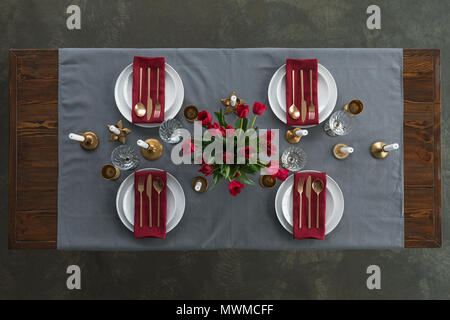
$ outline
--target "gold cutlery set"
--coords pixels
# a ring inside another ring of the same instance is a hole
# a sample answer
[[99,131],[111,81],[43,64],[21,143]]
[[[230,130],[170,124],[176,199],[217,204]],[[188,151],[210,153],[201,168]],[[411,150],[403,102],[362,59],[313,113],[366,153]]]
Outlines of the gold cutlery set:
[[142,229],[143,223],[143,214],[142,210],[143,206],[143,201],[142,194],[146,189],[146,194],[149,199],[149,227],[151,228],[153,227],[152,204],[152,191],[154,188],[158,195],[157,214],[157,228],[161,227],[160,226],[160,194],[164,188],[164,183],[162,179],[158,177],[154,178],[149,174],[146,182],[146,186],[144,189],[145,183],[145,178],[141,176],[138,180],[138,191],[140,195],[139,212],[139,225]]
[[[316,179],[311,182],[311,176],[308,176],[306,183],[306,197],[308,200],[308,218],[307,225],[308,229],[311,229],[311,187],[316,194],[317,201],[316,210],[316,229],[319,229],[319,198],[320,194],[323,190],[324,186],[322,180]],[[304,179],[299,178],[297,184],[297,191],[299,195],[299,200],[298,224],[298,228],[301,229],[302,227],[302,198],[304,187]]]
[[[146,108],[142,102],[142,76],[143,70],[141,66],[139,74],[139,98],[138,102],[134,107],[134,111],[136,115],[141,118],[145,116],[147,120],[150,120],[153,114],[153,101],[151,97],[151,69],[149,66],[147,69],[147,106]],[[159,93],[160,89],[159,84],[159,68],[157,68],[156,87],[157,88],[156,93],[156,103],[154,109],[154,117],[159,119],[161,112],[161,105],[159,101]]]
[[301,99],[300,104],[300,110],[295,104],[295,87],[296,89],[295,82],[295,70],[292,70],[292,103],[288,110],[288,115],[294,120],[298,120],[301,116],[301,121],[305,123],[306,117],[307,112],[309,120],[314,120],[316,115],[314,102],[313,101],[313,97],[312,74],[312,70],[309,70],[310,81],[310,104],[308,107],[304,95],[303,69],[301,69],[299,78],[300,78]]

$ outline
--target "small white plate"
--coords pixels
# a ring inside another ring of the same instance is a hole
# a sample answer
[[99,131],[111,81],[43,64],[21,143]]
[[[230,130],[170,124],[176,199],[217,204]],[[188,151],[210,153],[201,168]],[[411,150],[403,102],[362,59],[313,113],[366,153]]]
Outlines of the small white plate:
[[[326,209],[325,234],[328,234],[334,230],[339,223],[343,215],[344,209],[344,198],[341,190],[338,184],[331,177],[327,175],[326,194]],[[293,233],[293,193],[294,175],[290,175],[280,186],[277,192],[275,200],[275,207],[277,216],[281,224],[288,232]],[[319,171],[307,170],[302,172],[317,172]]]
[[[167,120],[175,117],[181,108],[184,97],[184,87],[181,79],[177,72],[168,64],[166,62],[165,67],[165,112],[164,119]],[[123,116],[130,122],[132,122],[131,109],[132,111],[132,97],[133,75],[133,66],[131,63],[122,71],[117,79],[115,86],[115,99],[117,107]],[[136,123],[136,125],[149,128],[154,127],[158,127],[161,123]]]
[[[178,181],[169,173],[167,171],[167,213],[166,234],[174,228],[175,228],[183,216],[185,208],[185,196],[182,188]],[[131,173],[122,183],[119,188],[116,197],[116,207],[119,217],[122,222],[130,231],[134,232],[135,203],[134,190],[134,173]],[[152,168],[147,168],[138,171],[150,170],[161,171],[163,170]]]
[[[318,93],[319,115],[319,123],[323,122],[332,112],[336,104],[337,98],[337,88],[336,83],[330,72],[325,67],[318,63]],[[286,114],[286,65],[282,65],[273,75],[268,88],[268,97],[270,105],[274,113],[282,122],[287,123]],[[316,126],[314,125],[303,125],[302,128],[306,128]]]

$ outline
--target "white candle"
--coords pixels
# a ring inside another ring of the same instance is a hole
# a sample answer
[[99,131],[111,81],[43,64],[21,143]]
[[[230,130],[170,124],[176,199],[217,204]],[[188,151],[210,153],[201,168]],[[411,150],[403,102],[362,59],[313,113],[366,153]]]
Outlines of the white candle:
[[138,140],[137,143],[138,146],[142,148],[147,149],[149,148],[149,144],[142,140]]
[[195,186],[194,188],[196,192],[197,190],[197,192],[201,190],[202,183],[199,181],[198,181]]
[[70,133],[69,136],[70,139],[76,141],[80,142],[84,142],[85,141],[85,137],[84,136],[73,133]]
[[294,132],[296,133],[295,134],[298,136],[304,136],[308,135],[309,131],[308,133],[308,130],[298,130]]
[[120,130],[116,127],[112,125],[109,125],[108,127],[111,132],[117,135],[120,135]]
[[232,95],[230,99],[231,101],[231,106],[235,107],[234,106],[236,105],[237,101],[237,98],[234,94],[233,97]]
[[383,151],[388,152],[395,150],[397,150],[399,148],[399,144],[395,143],[393,144],[386,145],[383,147]]
[[352,153],[354,152],[354,148],[348,146],[346,147],[342,147],[340,150],[341,153]]

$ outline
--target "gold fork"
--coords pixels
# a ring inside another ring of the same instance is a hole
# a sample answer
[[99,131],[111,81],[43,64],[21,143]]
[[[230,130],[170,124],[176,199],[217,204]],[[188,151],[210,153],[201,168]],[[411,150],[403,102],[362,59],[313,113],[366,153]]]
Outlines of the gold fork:
[[312,70],[310,70],[310,100],[309,111],[308,118],[312,120],[313,119],[315,118],[315,108],[313,100],[312,77]]
[[156,97],[155,114],[155,118],[159,118],[160,116],[161,109],[161,105],[159,101],[159,93],[160,89],[159,84],[159,68],[157,68],[157,90]]
[[302,213],[301,215],[302,207],[302,196],[303,190],[304,180],[300,178],[297,183],[297,191],[299,194],[299,200],[300,198],[299,207],[299,214],[298,212],[299,218],[299,228],[302,228]]
[[140,177],[138,181],[138,191],[140,194],[140,226],[142,229],[142,208],[143,204],[142,199],[142,193],[144,190],[144,177]]

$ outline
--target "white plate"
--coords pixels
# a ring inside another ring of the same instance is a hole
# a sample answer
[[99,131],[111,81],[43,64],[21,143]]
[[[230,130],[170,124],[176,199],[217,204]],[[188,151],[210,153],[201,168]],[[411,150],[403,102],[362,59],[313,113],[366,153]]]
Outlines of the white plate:
[[[184,87],[181,79],[177,72],[167,63],[165,65],[165,112],[164,119],[166,120],[174,118],[179,111],[182,105],[184,97]],[[133,67],[131,63],[122,71],[117,79],[115,86],[115,99],[117,107],[123,116],[130,122],[132,122],[131,109],[132,111],[132,96],[133,74]],[[158,127],[161,123],[136,123],[136,125],[144,127]]]
[[[166,231],[167,233],[173,229],[179,222],[183,216],[185,208],[185,196],[182,188],[178,181],[169,173],[167,171],[167,216]],[[119,187],[116,198],[116,207],[119,217],[122,222],[130,231],[134,232],[134,215],[135,209],[134,186],[134,173],[131,173],[122,183]],[[138,171],[150,170],[161,171],[163,170],[152,168],[147,168]]]
[[[318,93],[319,115],[319,123],[325,120],[332,112],[336,104],[337,98],[337,88],[336,83],[330,72],[325,67],[318,63]],[[286,114],[286,65],[282,65],[274,74],[269,84],[268,91],[268,95],[269,103],[274,113],[282,122],[287,123]],[[306,128],[316,126],[314,125],[305,125],[301,128]]]
[[[341,190],[338,184],[331,177],[327,175],[326,194],[326,211],[325,234],[328,234],[333,231],[340,221],[343,215],[344,209],[344,198]],[[293,233],[293,193],[294,175],[290,175],[280,186],[277,192],[275,200],[275,207],[277,216],[281,224],[288,232]],[[317,172],[319,171],[307,170],[302,172]]]

